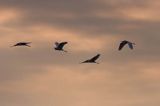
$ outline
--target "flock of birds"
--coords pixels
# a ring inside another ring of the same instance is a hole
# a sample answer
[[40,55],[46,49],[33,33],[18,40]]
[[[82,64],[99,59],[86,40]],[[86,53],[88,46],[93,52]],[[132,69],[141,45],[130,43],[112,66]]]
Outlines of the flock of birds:
[[[121,42],[118,49],[119,51],[123,49],[122,48],[126,45],[128,45],[131,50],[133,50],[135,43],[129,42],[131,41],[123,40],[125,41],[121,41]],[[68,52],[65,50],[64,51],[64,46],[69,42],[59,42],[61,43],[55,42],[55,46],[57,47],[53,48],[58,51]],[[97,55],[93,57],[82,62],[80,63],[95,63],[99,64],[99,63],[95,61],[100,57],[100,54],[97,54]],[[10,47],[13,47],[21,46],[32,47],[30,46],[31,42],[21,42],[17,43],[14,45]]]

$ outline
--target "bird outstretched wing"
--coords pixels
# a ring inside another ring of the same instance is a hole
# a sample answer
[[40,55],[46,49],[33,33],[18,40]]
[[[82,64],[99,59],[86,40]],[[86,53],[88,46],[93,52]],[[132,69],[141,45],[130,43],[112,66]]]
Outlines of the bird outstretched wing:
[[90,61],[96,61],[100,56],[100,54],[97,54],[97,55],[90,59]]
[[119,46],[118,50],[122,50],[122,48],[128,43],[126,42],[121,42]]
[[130,49],[133,49],[133,44],[129,42],[128,45]]
[[65,47],[63,46],[69,42],[61,42],[58,46],[58,48],[63,49],[61,48]]
[[31,43],[32,42],[19,42],[14,45],[10,47],[19,46],[26,46],[30,47],[30,45],[27,45]]
[[86,60],[80,63],[85,63],[89,61],[90,60]]

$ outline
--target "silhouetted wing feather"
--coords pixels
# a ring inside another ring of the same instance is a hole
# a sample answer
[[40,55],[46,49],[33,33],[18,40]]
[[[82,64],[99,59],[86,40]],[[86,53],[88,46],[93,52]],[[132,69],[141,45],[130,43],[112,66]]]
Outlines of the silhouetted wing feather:
[[97,54],[96,56],[90,59],[90,61],[96,61],[100,56],[100,54]]
[[32,43],[30,42],[21,42],[17,43],[11,47],[16,46],[26,46],[30,47],[28,44]]
[[85,63],[89,61],[87,60],[86,60],[80,63]]
[[120,51],[127,43],[122,42],[121,44],[120,42],[119,49]]
[[58,47],[58,48],[63,49],[61,48],[65,47],[63,46],[69,42],[63,42],[59,44]]
[[20,42],[16,44],[20,45],[24,45],[32,43],[30,42]]
[[132,49],[133,49],[133,44],[132,43],[128,43],[129,48]]
[[16,45],[12,45],[14,46],[18,46],[18,44],[14,44]]

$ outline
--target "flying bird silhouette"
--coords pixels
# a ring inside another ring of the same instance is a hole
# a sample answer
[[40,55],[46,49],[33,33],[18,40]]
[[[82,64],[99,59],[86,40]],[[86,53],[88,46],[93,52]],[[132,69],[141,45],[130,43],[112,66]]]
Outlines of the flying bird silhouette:
[[32,47],[29,45],[31,42],[20,42],[10,47],[22,46]]
[[56,48],[55,46],[55,50],[67,52],[67,51],[63,49],[64,47],[68,42],[60,42],[62,43],[55,42]]
[[100,57],[100,54],[98,54],[92,58],[82,62],[83,63],[95,63],[99,64],[99,63],[95,61]]
[[136,44],[129,41],[125,40],[121,42],[118,49],[119,51],[122,50],[123,47],[127,44],[128,44],[129,48],[133,50],[133,45],[134,45]]

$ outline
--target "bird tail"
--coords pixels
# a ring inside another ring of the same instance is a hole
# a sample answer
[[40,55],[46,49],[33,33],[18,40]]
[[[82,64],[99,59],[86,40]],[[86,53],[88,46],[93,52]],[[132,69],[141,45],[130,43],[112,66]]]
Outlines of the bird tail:
[[67,53],[69,51],[64,50],[63,51]]
[[95,63],[99,64],[101,63],[97,62]]
[[81,64],[89,62],[87,60],[82,62],[81,63]]

